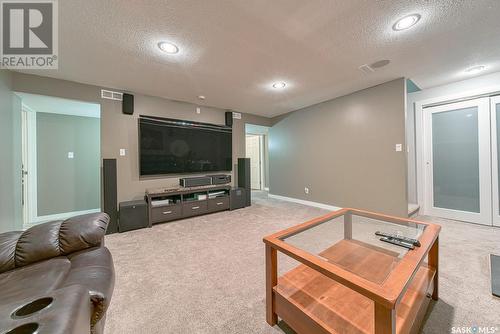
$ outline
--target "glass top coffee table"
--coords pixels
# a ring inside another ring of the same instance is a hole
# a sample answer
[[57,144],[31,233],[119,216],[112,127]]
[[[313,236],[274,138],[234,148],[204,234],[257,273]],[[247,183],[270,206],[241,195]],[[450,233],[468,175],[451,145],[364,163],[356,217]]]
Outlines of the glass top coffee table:
[[[373,333],[377,334],[396,333],[412,333],[418,331],[430,298],[438,299],[438,238],[440,226],[433,224],[389,216],[353,209],[343,209],[263,238],[266,245],[266,293],[267,321],[270,325],[275,325],[279,316],[298,333]],[[277,255],[278,251],[301,263],[278,279],[277,270]]]

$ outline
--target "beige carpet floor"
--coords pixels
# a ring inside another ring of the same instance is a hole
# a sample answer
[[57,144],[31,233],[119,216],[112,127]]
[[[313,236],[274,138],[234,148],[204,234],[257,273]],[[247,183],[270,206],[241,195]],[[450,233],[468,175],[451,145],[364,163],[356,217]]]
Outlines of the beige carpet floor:
[[[228,212],[224,212],[155,226],[151,228],[111,235],[106,238],[106,244],[113,254],[116,272],[116,283],[114,293],[107,317],[106,334],[147,333],[198,334],[207,333],[239,333],[243,334],[272,333],[283,333],[282,328],[268,326],[264,317],[265,304],[264,275],[264,245],[261,237],[326,213],[324,210],[268,198],[263,194],[256,194],[252,207]],[[439,223],[443,227],[440,239],[440,300],[432,305],[423,328],[423,333],[452,333],[452,327],[488,326],[500,328],[500,299],[492,296],[490,292],[489,267],[489,253],[500,254],[500,229],[427,217],[418,218]],[[279,257],[280,271],[284,272],[294,266],[293,262]]]

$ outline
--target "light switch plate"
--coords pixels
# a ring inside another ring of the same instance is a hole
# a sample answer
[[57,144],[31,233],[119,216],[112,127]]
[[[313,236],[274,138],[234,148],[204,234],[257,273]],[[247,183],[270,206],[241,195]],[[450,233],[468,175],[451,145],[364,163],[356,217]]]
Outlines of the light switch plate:
[[120,156],[125,156],[126,154],[126,150],[124,149],[120,149]]
[[199,107],[196,108],[196,113],[199,114],[201,114],[201,108]]
[[73,159],[74,157],[74,152],[68,152],[68,159]]
[[396,144],[395,147],[395,151],[397,152],[401,152],[402,150],[402,144]]

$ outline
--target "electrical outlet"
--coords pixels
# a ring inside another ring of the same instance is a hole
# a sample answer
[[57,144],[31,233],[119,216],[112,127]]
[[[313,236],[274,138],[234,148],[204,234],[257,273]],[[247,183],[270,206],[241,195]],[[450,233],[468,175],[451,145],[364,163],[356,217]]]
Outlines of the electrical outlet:
[[305,194],[309,194],[309,189],[310,188],[306,187],[304,189]]
[[124,149],[120,149],[120,156],[125,156],[126,154],[126,150]]
[[73,159],[74,157],[74,152],[68,152],[68,159]]
[[396,144],[395,147],[395,151],[397,152],[401,152],[402,150],[402,144]]
[[196,113],[199,114],[201,114],[201,108],[199,107],[196,108]]

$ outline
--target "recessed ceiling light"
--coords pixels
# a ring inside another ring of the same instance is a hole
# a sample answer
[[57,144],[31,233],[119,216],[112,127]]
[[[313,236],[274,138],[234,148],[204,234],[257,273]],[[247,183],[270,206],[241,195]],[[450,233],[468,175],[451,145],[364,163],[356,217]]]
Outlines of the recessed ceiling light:
[[276,82],[272,84],[272,87],[275,89],[284,89],[286,87],[286,83],[284,82]]
[[206,97],[204,95],[200,95],[199,94],[198,99],[203,100],[205,100]]
[[160,42],[159,44],[158,42],[158,47],[164,52],[168,54],[175,54],[179,52],[179,48],[174,44],[169,42]]
[[485,66],[483,65],[478,65],[469,68],[465,70],[466,73],[473,74],[478,73],[484,70],[485,68]]
[[411,14],[400,19],[392,26],[393,30],[398,31],[404,30],[408,29],[413,26],[421,19],[421,15],[419,14]]

